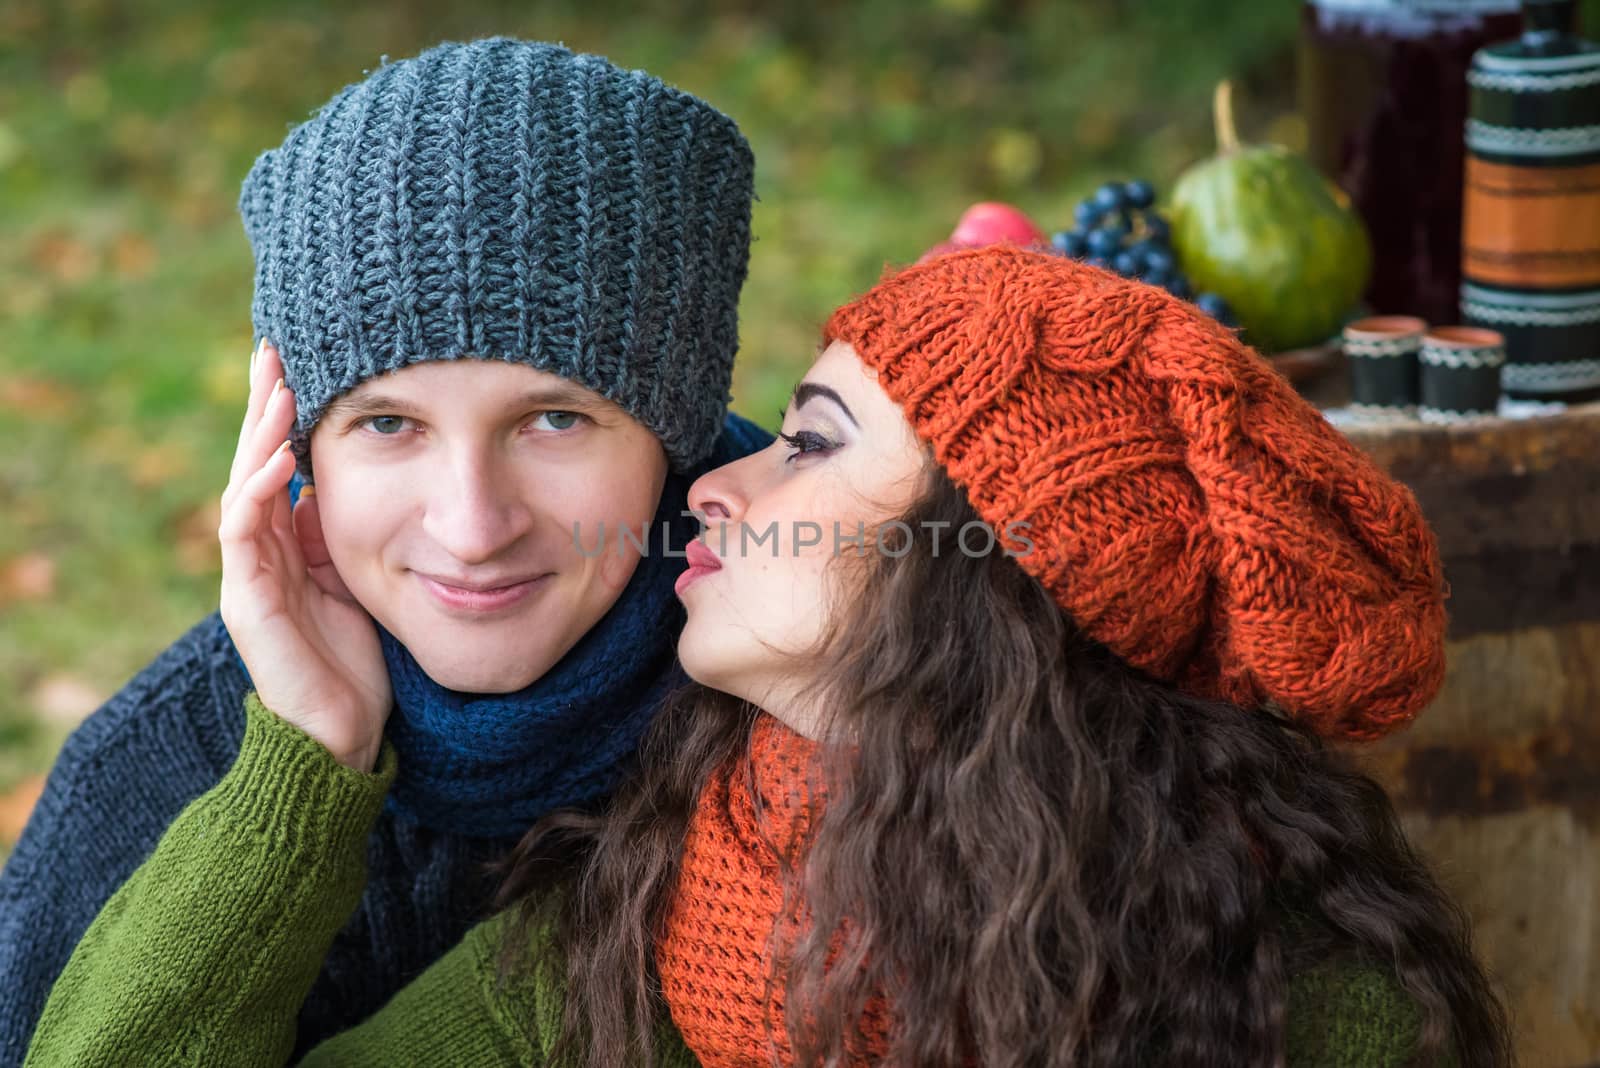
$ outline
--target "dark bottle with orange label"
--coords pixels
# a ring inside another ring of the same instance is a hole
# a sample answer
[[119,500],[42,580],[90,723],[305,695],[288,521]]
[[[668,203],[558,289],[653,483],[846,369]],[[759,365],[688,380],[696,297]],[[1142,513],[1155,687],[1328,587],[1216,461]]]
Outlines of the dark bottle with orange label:
[[1524,0],[1525,29],[1521,38],[1477,51],[1467,74],[1471,97],[1467,122],[1462,254],[1462,318],[1503,333],[1507,346],[1501,386],[1508,397],[1576,402],[1600,398],[1600,47],[1571,33],[1574,0]]

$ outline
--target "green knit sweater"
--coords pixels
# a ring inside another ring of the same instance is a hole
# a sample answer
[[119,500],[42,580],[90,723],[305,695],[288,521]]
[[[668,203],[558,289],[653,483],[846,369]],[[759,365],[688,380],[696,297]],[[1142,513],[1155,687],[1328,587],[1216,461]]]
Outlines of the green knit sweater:
[[[331,942],[359,901],[365,877],[364,843],[396,772],[396,755],[387,743],[372,775],[343,767],[316,741],[262,707],[251,695],[241,753],[228,775],[181,813],[148,859],[102,909],[55,985],[30,1045],[26,1066],[228,1065],[243,1068],[286,1065],[293,1047],[296,1016]],[[530,980],[498,983],[495,962],[508,926],[503,915],[483,922],[365,1023],[316,1047],[301,1064],[343,1066],[421,1064],[483,1066],[544,1065],[562,1012],[560,991]],[[1375,969],[1328,965],[1295,978],[1289,1004],[1288,1063],[1295,1068],[1380,1068],[1405,1064],[1419,1025],[1416,1010],[1394,981]],[[665,1068],[693,1068],[694,1059],[670,1028],[663,1028],[659,1059]]]

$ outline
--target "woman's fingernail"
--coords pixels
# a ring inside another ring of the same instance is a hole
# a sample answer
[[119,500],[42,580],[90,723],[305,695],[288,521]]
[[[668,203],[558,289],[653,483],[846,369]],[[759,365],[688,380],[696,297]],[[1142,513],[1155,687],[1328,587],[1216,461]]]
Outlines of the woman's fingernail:
[[275,451],[272,458],[273,459],[280,455],[290,448],[291,442],[286,438]]
[[271,403],[282,389],[284,385],[284,380],[280,377],[276,381],[269,397],[268,403]]
[[261,338],[253,350],[250,358],[249,371],[250,381],[253,382],[255,370],[262,347],[265,342],[265,338]]

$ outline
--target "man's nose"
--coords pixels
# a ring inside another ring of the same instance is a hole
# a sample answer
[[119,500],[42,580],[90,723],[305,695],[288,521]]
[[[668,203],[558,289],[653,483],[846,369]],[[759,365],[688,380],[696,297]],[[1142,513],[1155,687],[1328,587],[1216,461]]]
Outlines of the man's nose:
[[462,564],[473,565],[483,563],[502,553],[527,533],[533,524],[533,510],[530,502],[524,499],[520,482],[498,467],[490,455],[463,456],[450,465],[448,472],[430,494],[430,502],[424,520],[424,532]]

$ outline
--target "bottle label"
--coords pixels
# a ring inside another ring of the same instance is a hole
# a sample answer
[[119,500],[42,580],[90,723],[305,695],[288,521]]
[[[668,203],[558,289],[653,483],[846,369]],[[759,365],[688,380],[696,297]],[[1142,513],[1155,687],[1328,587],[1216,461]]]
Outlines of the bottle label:
[[1463,273],[1468,279],[1490,284],[1531,289],[1600,286],[1600,162],[1571,166],[1528,166],[1487,161],[1469,153],[1466,161],[1463,227]]

